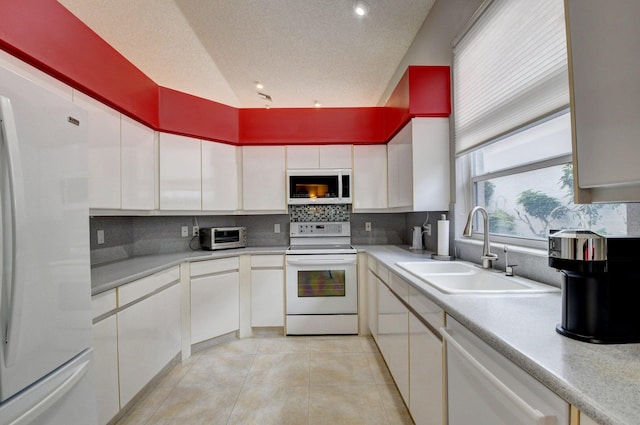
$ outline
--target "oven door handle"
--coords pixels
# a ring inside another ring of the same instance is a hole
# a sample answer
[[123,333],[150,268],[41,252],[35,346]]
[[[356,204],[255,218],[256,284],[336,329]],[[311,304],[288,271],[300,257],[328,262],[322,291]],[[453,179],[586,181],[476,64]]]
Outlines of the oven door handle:
[[358,263],[356,259],[334,259],[330,260],[318,258],[319,259],[296,259],[286,258],[286,264],[293,265],[306,265],[313,266],[324,265],[328,265],[335,266],[333,265],[354,264]]

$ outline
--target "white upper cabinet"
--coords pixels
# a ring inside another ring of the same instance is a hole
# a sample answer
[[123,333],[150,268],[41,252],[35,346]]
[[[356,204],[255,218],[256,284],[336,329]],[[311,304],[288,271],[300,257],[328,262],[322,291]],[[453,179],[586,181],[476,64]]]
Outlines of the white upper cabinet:
[[286,152],[287,158],[287,169],[306,169],[319,168],[319,146],[306,146],[287,146]]
[[352,145],[323,145],[319,147],[319,164],[320,168],[331,168],[352,169]]
[[568,22],[571,95],[571,109],[573,117],[574,169],[578,188],[583,190],[578,192],[578,201],[586,202],[640,201],[640,151],[637,140],[640,133],[640,82],[637,71],[640,66],[640,57],[636,54],[640,31],[636,20],[640,12],[640,3],[636,0],[620,0],[612,2],[570,0],[565,3]]
[[75,90],[73,102],[88,111],[88,140],[89,162],[89,200],[90,208],[107,209],[121,209],[121,196],[120,127],[121,123],[120,113]]
[[445,211],[449,209],[450,187],[449,123],[448,118],[414,118],[388,143],[388,207],[397,211]]
[[388,205],[387,196],[387,145],[358,145],[353,147],[353,207],[354,211],[358,211],[378,209],[386,209]]
[[285,146],[242,146],[243,190],[243,207],[245,211],[268,212],[286,212],[286,191]]
[[239,209],[239,148],[231,145],[207,141],[202,140],[202,209],[208,211],[234,211]]
[[352,145],[307,145],[303,146],[287,146],[287,169],[305,169],[322,168],[329,169],[336,168],[348,169],[352,168]]
[[161,133],[159,140],[160,158],[159,162],[160,188],[160,210],[201,210],[201,140],[192,138],[165,133]]
[[121,125],[121,208],[127,210],[153,210],[158,208],[157,189],[157,133],[151,129],[127,117],[122,116]]

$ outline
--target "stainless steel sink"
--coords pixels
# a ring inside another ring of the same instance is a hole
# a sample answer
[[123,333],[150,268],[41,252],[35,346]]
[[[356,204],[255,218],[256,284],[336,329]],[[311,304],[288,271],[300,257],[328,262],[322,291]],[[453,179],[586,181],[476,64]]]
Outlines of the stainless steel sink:
[[458,262],[397,262],[396,265],[414,275],[424,282],[444,293],[451,294],[478,294],[539,293],[558,292],[560,289],[518,277],[509,277],[497,272],[479,268],[470,263]]

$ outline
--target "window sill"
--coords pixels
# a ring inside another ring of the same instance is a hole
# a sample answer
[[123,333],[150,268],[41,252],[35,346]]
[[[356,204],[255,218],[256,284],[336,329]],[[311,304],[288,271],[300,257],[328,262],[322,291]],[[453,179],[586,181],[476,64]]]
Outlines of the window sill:
[[[507,246],[509,252],[525,254],[543,258],[548,258],[548,251],[545,249],[532,247],[528,247],[516,245],[511,243],[497,242],[490,242],[491,249],[495,252],[502,252],[505,245]],[[472,238],[456,238],[455,241],[456,244],[464,244],[478,246],[482,246],[484,242],[480,239]]]

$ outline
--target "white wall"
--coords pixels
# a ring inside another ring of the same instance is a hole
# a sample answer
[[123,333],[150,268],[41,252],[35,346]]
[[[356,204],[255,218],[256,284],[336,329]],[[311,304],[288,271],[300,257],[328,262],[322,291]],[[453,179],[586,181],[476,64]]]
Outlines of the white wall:
[[389,83],[378,104],[383,106],[409,65],[452,65],[452,41],[461,31],[484,0],[436,0],[424,23],[418,32],[413,42]]

